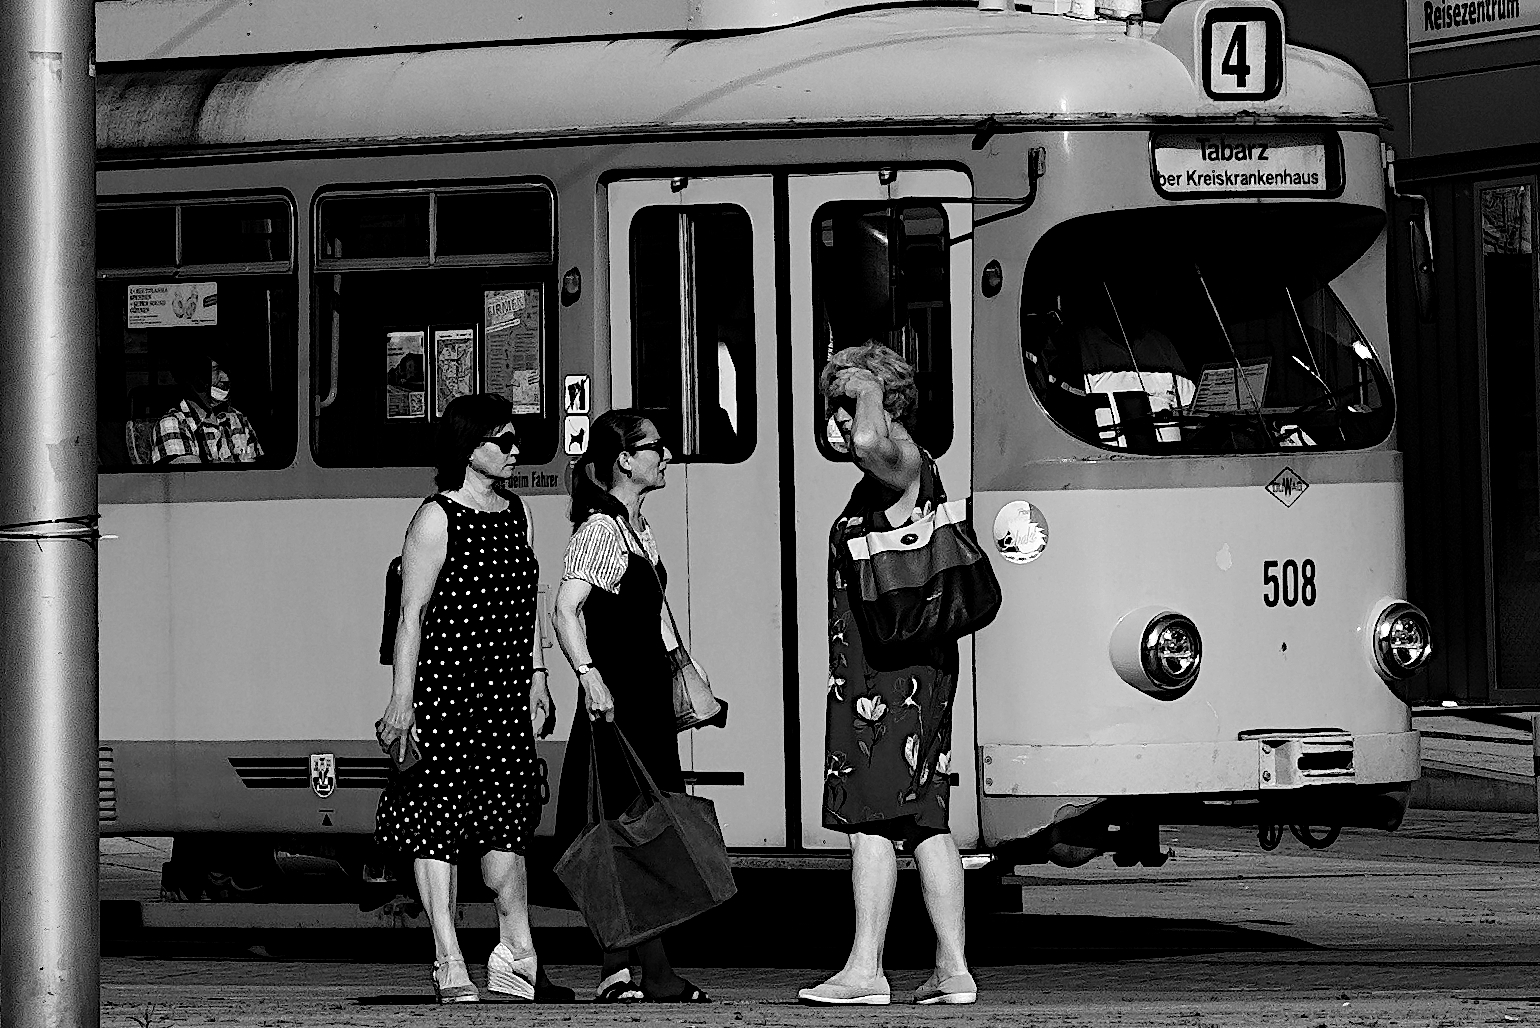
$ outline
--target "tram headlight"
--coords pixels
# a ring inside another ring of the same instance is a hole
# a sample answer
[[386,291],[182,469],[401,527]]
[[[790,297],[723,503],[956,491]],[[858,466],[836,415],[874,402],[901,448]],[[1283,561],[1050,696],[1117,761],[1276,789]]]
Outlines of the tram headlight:
[[1167,690],[1188,688],[1197,676],[1202,656],[1201,638],[1195,624],[1189,619],[1179,614],[1167,613],[1153,620],[1147,628],[1141,650],[1141,658],[1145,671],[1156,685]]
[[1388,681],[1400,681],[1411,677],[1425,665],[1432,655],[1431,626],[1425,614],[1417,607],[1404,601],[1396,601],[1385,607],[1376,620],[1371,641],[1373,654],[1378,672]]
[[1166,700],[1178,698],[1191,688],[1199,673],[1202,657],[1201,635],[1192,619],[1166,608],[1148,607],[1131,612],[1120,621],[1113,632],[1109,652],[1115,670],[1127,683],[1156,698]]

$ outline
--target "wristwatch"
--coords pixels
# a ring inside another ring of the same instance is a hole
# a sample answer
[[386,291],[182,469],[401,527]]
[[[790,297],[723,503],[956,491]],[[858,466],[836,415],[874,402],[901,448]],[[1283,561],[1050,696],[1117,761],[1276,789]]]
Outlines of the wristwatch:
[[595,665],[591,663],[583,663],[578,665],[577,665],[575,669],[577,677],[580,678],[589,671],[595,670]]

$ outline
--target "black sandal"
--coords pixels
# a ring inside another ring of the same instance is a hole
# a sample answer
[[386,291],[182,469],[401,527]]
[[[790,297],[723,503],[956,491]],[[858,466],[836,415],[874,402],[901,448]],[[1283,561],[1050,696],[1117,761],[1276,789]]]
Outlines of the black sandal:
[[670,995],[658,996],[644,995],[646,1002],[663,1003],[709,1003],[713,1001],[709,995],[699,988],[685,979],[684,987],[680,992]]

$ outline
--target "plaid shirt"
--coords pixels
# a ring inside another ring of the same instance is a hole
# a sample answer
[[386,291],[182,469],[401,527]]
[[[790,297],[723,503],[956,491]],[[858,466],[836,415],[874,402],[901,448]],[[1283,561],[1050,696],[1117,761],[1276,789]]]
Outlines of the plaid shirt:
[[232,407],[227,407],[221,412],[198,412],[185,398],[158,420],[151,433],[151,463],[158,464],[180,456],[190,456],[200,462],[227,463],[251,463],[264,455],[254,429],[244,414]]

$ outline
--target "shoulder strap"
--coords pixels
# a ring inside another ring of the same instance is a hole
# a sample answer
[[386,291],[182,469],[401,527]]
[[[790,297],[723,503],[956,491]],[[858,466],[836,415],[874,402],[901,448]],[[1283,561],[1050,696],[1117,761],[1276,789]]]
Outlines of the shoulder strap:
[[947,502],[947,496],[939,474],[939,469],[934,459],[922,449],[921,451],[922,461],[920,487],[916,504],[923,506],[928,499],[935,507]]
[[613,518],[634,540],[642,558],[651,571],[657,583],[664,607],[669,618],[670,624],[673,629],[676,645],[683,647],[683,639],[678,629],[676,621],[668,601],[665,588],[654,564],[647,556],[645,548],[636,532],[630,525],[629,520],[617,517]]

